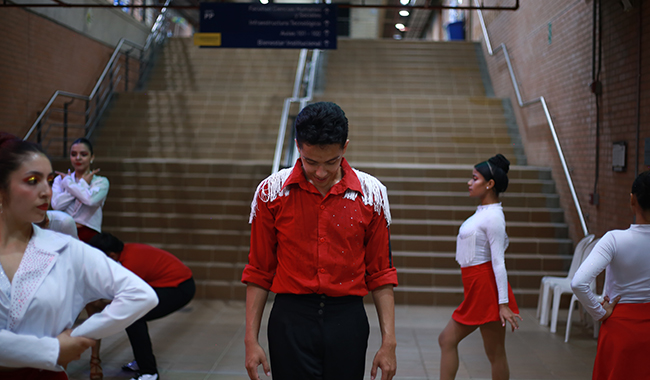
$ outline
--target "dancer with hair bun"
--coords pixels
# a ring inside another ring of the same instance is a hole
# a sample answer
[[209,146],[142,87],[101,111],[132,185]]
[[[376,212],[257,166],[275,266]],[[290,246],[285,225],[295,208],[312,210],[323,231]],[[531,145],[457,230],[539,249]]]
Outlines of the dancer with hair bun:
[[484,347],[492,368],[492,379],[509,379],[509,370],[505,348],[506,321],[510,323],[513,331],[518,328],[519,311],[507,278],[504,256],[508,241],[503,211],[498,195],[507,189],[508,181],[509,161],[500,153],[488,160],[475,165],[471,178],[468,182],[469,196],[481,200],[477,211],[461,225],[457,239],[456,258],[461,267],[464,292],[464,300],[454,312],[451,319],[439,336],[441,355],[440,380],[447,380],[455,378],[459,366],[458,343],[479,327],[483,339]]
[[70,150],[70,159],[75,171],[71,173],[69,169],[67,173],[56,172],[60,175],[55,178],[53,186],[52,209],[67,212],[75,220],[79,239],[87,243],[92,237],[101,231],[103,215],[102,211],[109,189],[109,182],[107,178],[97,175],[100,169],[90,169],[95,157],[91,142],[84,138],[79,138],[72,143]]

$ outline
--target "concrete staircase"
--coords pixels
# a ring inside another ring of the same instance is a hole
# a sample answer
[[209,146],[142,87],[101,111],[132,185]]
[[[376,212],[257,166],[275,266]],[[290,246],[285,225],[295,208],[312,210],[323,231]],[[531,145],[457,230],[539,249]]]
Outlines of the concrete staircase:
[[394,221],[390,231],[395,264],[398,269],[400,284],[396,289],[397,302],[411,304],[459,304],[463,297],[460,269],[455,260],[455,240],[460,224],[476,210],[477,201],[467,196],[467,182],[471,176],[472,166],[498,153],[504,154],[512,162],[509,189],[502,197],[510,242],[506,257],[509,279],[519,303],[524,306],[535,306],[541,276],[565,274],[573,243],[568,237],[568,232],[549,169],[526,166],[516,129],[510,129],[502,99],[487,97],[475,45],[468,43],[441,43],[390,41],[340,41],[339,50],[329,53],[326,90],[319,99],[334,101],[344,109],[350,121],[350,142],[346,155],[351,165],[375,175],[388,187]]
[[[503,198],[511,244],[506,256],[509,278],[520,305],[534,306],[541,275],[564,273],[572,247],[549,169],[521,166],[517,136],[509,129],[501,99],[486,97],[474,44],[464,43],[435,43],[339,40],[339,50],[329,52],[325,93],[317,99],[338,102],[350,120],[350,144],[346,156],[353,166],[378,176],[388,188],[394,222],[391,230],[394,258],[401,284],[396,290],[397,302],[415,304],[458,304],[462,298],[460,271],[453,257],[457,228],[475,209],[476,201],[467,197],[467,185],[472,165],[500,151],[512,161],[510,188]],[[244,299],[245,288],[239,281],[248,255],[250,202],[257,183],[269,174],[283,99],[290,95],[299,52],[291,50],[198,49],[189,40],[172,39],[164,50],[145,92],[120,94],[96,136],[96,165],[112,183],[105,209],[104,229],[127,241],[148,243],[171,251],[191,267],[197,280],[199,298]],[[67,169],[65,161],[55,166]]]

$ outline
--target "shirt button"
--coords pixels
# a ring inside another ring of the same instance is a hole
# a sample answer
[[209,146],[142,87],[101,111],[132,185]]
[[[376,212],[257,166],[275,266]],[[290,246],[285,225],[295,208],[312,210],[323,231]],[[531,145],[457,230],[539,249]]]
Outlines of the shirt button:
[[325,305],[322,301],[320,304],[320,307],[324,307]]
[[323,314],[323,310],[318,310],[318,314],[321,315]]
[[321,237],[320,239],[319,237],[319,242],[322,243],[326,242],[325,241],[325,238]]
[[321,273],[325,273],[325,269],[324,268],[320,268],[319,271]]
[[325,208],[324,204],[323,206],[322,204],[320,207],[321,210],[324,210]]

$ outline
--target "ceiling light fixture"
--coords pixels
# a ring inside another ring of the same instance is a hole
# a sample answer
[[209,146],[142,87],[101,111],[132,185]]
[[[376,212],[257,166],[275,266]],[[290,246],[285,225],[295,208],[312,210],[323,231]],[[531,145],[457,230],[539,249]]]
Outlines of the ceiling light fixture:
[[408,17],[410,13],[408,12],[410,11],[404,10],[400,10],[399,13],[399,15],[404,17]]
[[405,25],[401,23],[397,23],[396,25],[395,23],[395,26],[398,30],[403,31],[406,29]]

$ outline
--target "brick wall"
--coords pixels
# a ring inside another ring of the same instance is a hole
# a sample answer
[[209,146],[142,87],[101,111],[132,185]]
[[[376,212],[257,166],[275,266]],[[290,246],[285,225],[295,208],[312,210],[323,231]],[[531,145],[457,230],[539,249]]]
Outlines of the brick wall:
[[7,131],[21,136],[25,134],[55,91],[59,90],[88,95],[109,59],[114,47],[109,47],[58,24],[25,10],[8,8],[0,11],[0,50],[2,57],[0,61],[0,130]]
[[[600,76],[603,92],[600,115],[600,151],[596,159],[596,104],[589,85],[592,81],[592,48],[593,0],[520,0],[521,8],[513,12],[484,12],[493,49],[505,42],[513,63],[524,101],[544,96],[552,116],[590,232],[600,236],[613,228],[625,228],[633,221],[629,206],[629,193],[637,162],[641,171],[645,170],[643,140],[650,137],[650,26],[639,27],[639,17],[650,19],[650,3],[640,4],[642,0],[631,0],[635,8],[625,13],[617,0],[602,0],[602,59]],[[515,107],[517,119],[530,165],[551,166],[573,239],[581,238],[582,232],[542,107],[538,103],[524,108]],[[489,58],[483,45],[496,96],[512,98],[513,104],[517,104],[502,51]],[[612,167],[612,142],[625,141],[627,145],[625,172],[613,172]],[[596,182],[596,160],[599,164],[596,191],[600,197],[599,206],[588,203]],[[485,1],[486,5],[511,5],[513,1]],[[637,122],[640,122],[640,144],[636,142]],[[478,22],[474,22],[473,36],[479,35]],[[641,77],[637,75],[641,56]],[[639,113],[636,106],[639,98],[641,103]],[[641,93],[637,94],[639,84]]]

